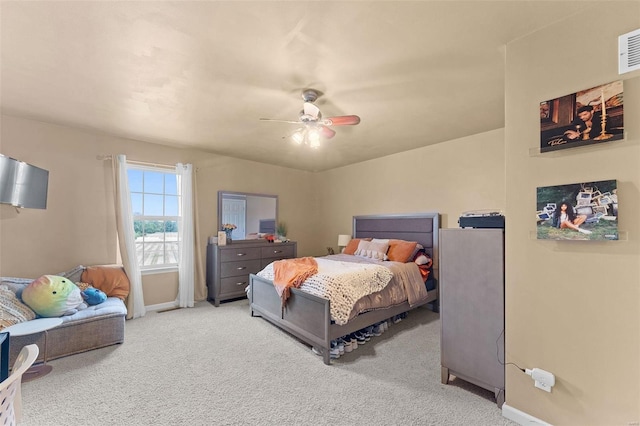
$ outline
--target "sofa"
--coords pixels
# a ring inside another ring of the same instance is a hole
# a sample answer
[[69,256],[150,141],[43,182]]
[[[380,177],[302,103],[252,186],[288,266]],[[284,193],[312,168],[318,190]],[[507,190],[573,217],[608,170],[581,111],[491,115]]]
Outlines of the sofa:
[[[46,331],[46,352],[45,348],[45,332],[19,336],[10,336],[10,364],[12,365],[21,348],[29,344],[38,344],[40,351],[36,362],[44,361],[45,352],[47,361],[62,357],[108,346],[123,343],[125,322],[127,312],[125,300],[129,290],[129,282],[121,265],[100,265],[88,267],[79,266],[71,270],[53,275],[62,276],[79,285],[90,285],[103,291],[108,296],[105,302],[89,306],[84,304],[72,313],[61,316],[62,324]],[[23,303],[20,297],[23,290],[34,280],[29,278],[0,277],[0,301],[3,311],[3,316],[0,320],[0,328],[36,318],[37,314]]]

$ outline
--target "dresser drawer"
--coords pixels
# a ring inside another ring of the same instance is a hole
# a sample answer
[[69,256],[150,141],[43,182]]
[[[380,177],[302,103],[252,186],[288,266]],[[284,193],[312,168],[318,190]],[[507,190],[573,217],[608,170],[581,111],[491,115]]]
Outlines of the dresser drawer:
[[249,274],[235,277],[230,277],[221,279],[220,284],[220,288],[219,295],[226,297],[237,294],[237,295],[242,296],[245,294],[245,290],[249,282]]
[[261,259],[261,252],[259,247],[250,247],[244,248],[240,247],[236,248],[226,248],[220,250],[220,261],[223,262],[243,260]]
[[220,278],[240,276],[243,275],[247,275],[251,273],[256,273],[260,271],[261,263],[261,259],[257,259],[253,260],[245,260],[230,262],[225,262],[221,263]]
[[275,260],[294,257],[294,246],[289,244],[285,245],[278,243],[274,243],[266,247],[262,247],[261,256],[263,260],[270,260],[266,263],[268,263]]

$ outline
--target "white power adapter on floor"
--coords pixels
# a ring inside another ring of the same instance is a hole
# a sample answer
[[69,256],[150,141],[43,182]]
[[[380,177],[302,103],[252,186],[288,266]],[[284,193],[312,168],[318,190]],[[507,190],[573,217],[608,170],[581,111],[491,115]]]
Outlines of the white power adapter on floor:
[[543,390],[547,392],[551,392],[551,388],[555,385],[555,376],[551,373],[541,369],[535,368],[531,369],[525,369],[525,373],[533,378],[535,382],[535,387]]

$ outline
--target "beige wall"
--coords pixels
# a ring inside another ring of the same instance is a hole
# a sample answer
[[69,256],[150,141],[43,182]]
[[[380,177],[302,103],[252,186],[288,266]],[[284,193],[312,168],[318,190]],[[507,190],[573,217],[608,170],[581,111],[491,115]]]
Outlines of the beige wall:
[[[506,76],[506,182],[507,208],[506,247],[506,359],[524,368],[542,367],[556,375],[556,385],[550,394],[535,388],[531,379],[511,365],[506,368],[506,402],[510,406],[555,425],[628,425],[640,422],[640,208],[640,72],[617,75],[617,37],[621,34],[640,28],[640,1],[628,2],[597,2],[570,20],[557,23],[507,45]],[[536,187],[617,178],[620,198],[619,229],[628,235],[626,242],[569,242],[537,241],[533,236]],[[539,147],[538,103],[609,82],[624,79],[626,141],[572,149],[541,155],[529,155],[530,149]]]
[[[192,163],[196,169],[198,215],[201,256],[204,262],[207,237],[215,233],[217,226],[217,191],[222,190],[278,194],[280,218],[288,223],[290,239],[300,239],[299,252],[303,255],[310,250],[308,242],[317,240],[317,198],[312,189],[316,178],[310,173],[226,157],[195,150],[183,149],[114,137],[89,131],[3,115],[2,120],[0,153],[31,163],[50,172],[47,210],[23,209],[18,210],[5,204],[0,205],[0,276],[34,277],[65,271],[79,264],[90,265],[118,262],[111,168],[110,162],[96,159],[101,154],[126,154],[129,159],[161,164]],[[142,277],[146,305],[174,301],[177,291],[177,274],[155,274]]]
[[202,236],[212,235],[217,227],[217,194],[219,190],[278,195],[278,220],[287,223],[289,239],[298,241],[298,255],[305,256],[312,252],[314,243],[318,238],[319,232],[317,228],[319,217],[317,209],[318,198],[313,188],[317,179],[313,173],[247,161],[209,155],[209,158],[202,158],[195,162],[198,169],[198,198]]
[[142,275],[142,285],[144,297],[144,302],[146,306],[163,305],[174,301],[177,295],[178,287],[178,272],[155,273]]
[[504,162],[504,133],[502,129],[426,147],[319,173],[319,191],[322,201],[320,208],[322,230],[318,247],[319,254],[326,254],[326,246],[337,248],[338,234],[351,234],[353,215],[434,212],[441,213],[441,227],[458,227],[458,217],[465,211],[482,209],[503,210],[505,206]]

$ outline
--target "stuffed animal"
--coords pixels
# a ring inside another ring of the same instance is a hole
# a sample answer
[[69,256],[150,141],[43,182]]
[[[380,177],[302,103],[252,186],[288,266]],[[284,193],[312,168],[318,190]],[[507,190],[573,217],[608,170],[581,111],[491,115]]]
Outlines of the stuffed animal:
[[72,314],[85,307],[80,290],[71,280],[60,276],[48,275],[44,275],[31,283],[22,291],[22,301],[41,317],[57,317]]
[[82,297],[88,305],[96,305],[102,303],[107,300],[107,295],[102,291],[96,288],[90,286],[81,292]]

